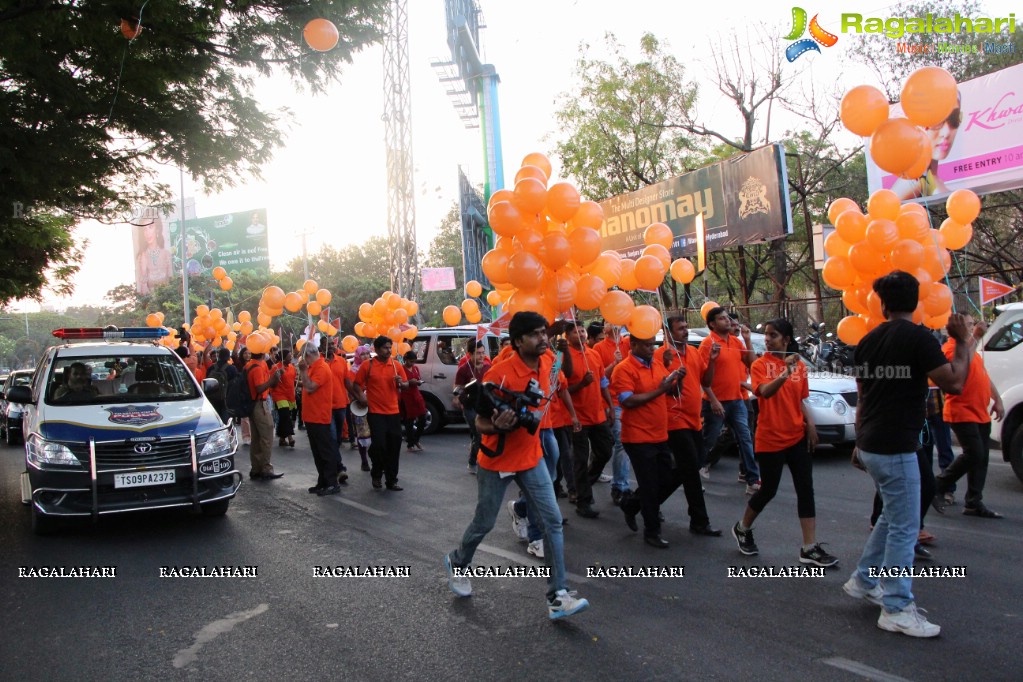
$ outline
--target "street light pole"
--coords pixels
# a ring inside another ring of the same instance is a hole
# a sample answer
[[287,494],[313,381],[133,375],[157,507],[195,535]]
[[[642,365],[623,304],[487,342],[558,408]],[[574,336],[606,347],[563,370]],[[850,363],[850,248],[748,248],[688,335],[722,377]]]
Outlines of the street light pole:
[[184,194],[184,175],[183,170],[179,165],[180,194],[179,197],[179,221],[181,249],[182,288],[183,294],[183,323],[188,323],[190,316],[190,309],[188,295],[188,272],[186,252],[186,247],[187,235],[185,217]]

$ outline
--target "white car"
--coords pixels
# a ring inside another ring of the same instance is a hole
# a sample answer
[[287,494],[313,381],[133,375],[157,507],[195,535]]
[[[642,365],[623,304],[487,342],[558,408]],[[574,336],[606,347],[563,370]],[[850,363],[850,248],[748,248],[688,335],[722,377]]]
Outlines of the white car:
[[1000,444],[1004,460],[1010,463],[1017,477],[1023,482],[1023,303],[1010,303],[995,307],[998,315],[989,328],[981,342],[983,357],[987,371],[1002,398],[1005,409],[1005,417],[1001,420],[993,421],[991,438]]

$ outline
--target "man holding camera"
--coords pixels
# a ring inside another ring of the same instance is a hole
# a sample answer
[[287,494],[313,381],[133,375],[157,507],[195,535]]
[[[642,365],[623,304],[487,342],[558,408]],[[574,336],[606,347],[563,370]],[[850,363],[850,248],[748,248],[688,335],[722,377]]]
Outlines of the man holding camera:
[[482,439],[477,475],[478,500],[474,518],[465,532],[458,548],[444,556],[449,588],[459,597],[472,596],[471,580],[460,572],[469,566],[477,548],[496,523],[508,483],[514,478],[537,514],[545,545],[544,560],[550,572],[547,581],[548,617],[553,620],[572,615],[588,608],[588,601],[571,595],[567,589],[561,512],[557,504],[549,472],[542,460],[543,456],[538,430],[543,406],[538,398],[549,394],[551,361],[545,354],[548,348],[547,323],[543,316],[534,312],[521,312],[514,315],[508,328],[514,351],[508,359],[495,363],[484,376],[478,392],[476,425]]

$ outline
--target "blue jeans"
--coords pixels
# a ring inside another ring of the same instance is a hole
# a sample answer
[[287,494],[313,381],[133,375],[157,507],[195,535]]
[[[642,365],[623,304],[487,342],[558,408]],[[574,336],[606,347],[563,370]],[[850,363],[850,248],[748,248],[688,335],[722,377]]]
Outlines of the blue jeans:
[[[543,460],[546,465],[552,481],[556,478],[557,464],[559,457],[559,448],[552,429],[540,429],[541,444],[543,451]],[[538,522],[537,515],[528,503],[526,498],[523,494],[516,503],[515,512],[519,517],[526,516],[528,520],[528,542],[534,542],[542,538],[542,533]]]
[[622,407],[618,405],[615,409],[615,423],[612,430],[614,439],[611,462],[613,479],[611,484],[612,488],[622,491],[630,490],[630,461],[621,440],[621,421]]
[[[892,455],[871,453],[859,450],[859,458],[873,479],[883,502],[883,511],[870,535],[853,575],[863,587],[871,589],[880,582],[878,578],[869,576],[871,568],[912,568],[914,558],[914,550],[920,526],[920,472],[916,452]],[[885,611],[891,613],[902,611],[915,602],[911,589],[912,577],[887,577],[880,580],[884,595],[882,600]]]
[[545,546],[545,565],[551,569],[547,584],[547,595],[551,598],[558,590],[567,589],[564,559],[564,543],[561,513],[555,497],[551,478],[547,466],[539,462],[534,467],[504,478],[499,473],[480,467],[477,473],[478,499],[474,517],[464,534],[459,547],[449,554],[452,566],[462,568],[469,566],[479,545],[487,534],[493,529],[500,511],[505,492],[509,482],[514,479],[525,494],[530,506],[537,511]]
[[724,409],[724,416],[720,417],[714,414],[708,401],[703,401],[703,415],[704,423],[703,427],[704,445],[702,465],[706,465],[708,454],[716,444],[721,432],[723,424],[727,422],[737,443],[745,470],[745,477],[747,484],[756,483],[760,478],[760,471],[754,456],[752,437],[750,433],[747,407],[745,401],[736,398],[736,400],[720,401]]
[[[925,439],[923,447],[931,452],[936,447],[938,454],[939,471],[944,472],[955,458],[951,442],[951,429],[948,423],[944,422],[941,412],[926,416],[926,424],[929,437]],[[956,492],[956,487],[953,483],[948,492]]]

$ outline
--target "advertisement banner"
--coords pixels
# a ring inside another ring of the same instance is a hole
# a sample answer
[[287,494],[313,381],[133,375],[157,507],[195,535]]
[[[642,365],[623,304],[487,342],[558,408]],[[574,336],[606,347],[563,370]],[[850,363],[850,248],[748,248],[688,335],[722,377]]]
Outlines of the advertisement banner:
[[[270,268],[266,219],[266,209],[254,209],[247,211],[186,220],[184,239],[187,270],[190,277],[211,276],[211,271],[218,266],[224,267],[229,273],[244,270],[254,270],[260,273],[269,273]],[[182,264],[181,235],[176,221],[170,224],[171,245],[175,272],[180,275]]]
[[671,251],[673,258],[696,256],[696,215],[703,213],[708,252],[782,237],[793,232],[783,150],[780,144],[773,144],[643,188],[634,192],[613,197],[601,203],[605,218],[601,231],[605,248],[616,250],[624,257],[637,258],[644,247],[643,232],[651,223],[660,222],[671,228],[675,237]]
[[443,268],[421,268],[421,281],[423,291],[445,291],[457,289],[456,284],[454,269],[450,267]]
[[[959,84],[959,105],[943,123],[926,131],[932,142],[933,152],[931,166],[921,179],[900,179],[879,169],[867,154],[868,186],[870,193],[882,188],[892,189],[904,200],[919,198],[926,202],[931,198],[943,201],[947,194],[958,189],[970,189],[979,194],[1023,188],[1023,63]],[[902,108],[898,104],[891,106],[890,117],[903,117]]]

